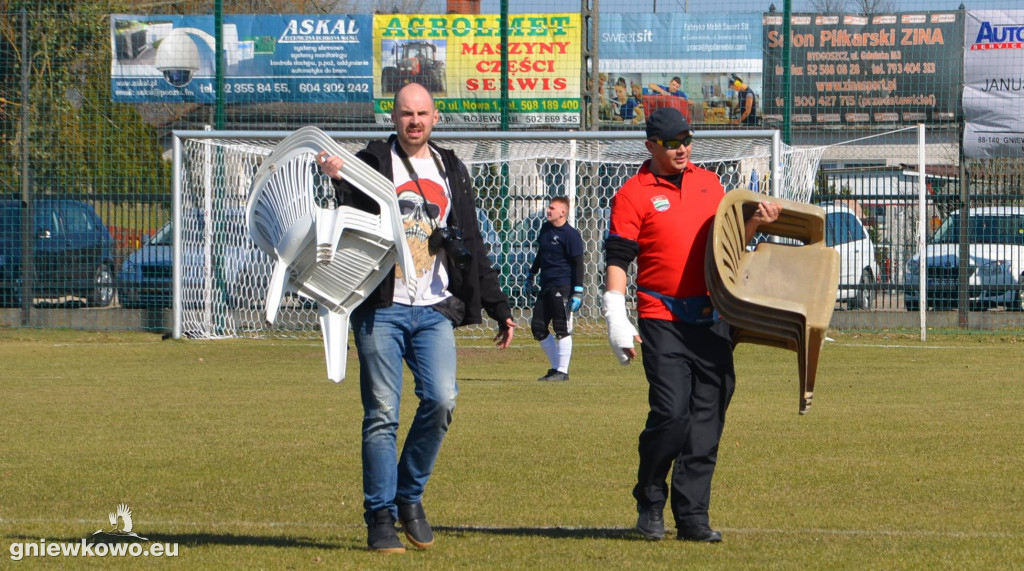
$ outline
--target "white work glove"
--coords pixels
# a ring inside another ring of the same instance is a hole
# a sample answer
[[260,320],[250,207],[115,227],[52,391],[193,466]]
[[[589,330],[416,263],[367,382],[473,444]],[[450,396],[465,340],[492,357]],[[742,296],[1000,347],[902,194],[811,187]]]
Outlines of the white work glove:
[[634,348],[634,337],[639,334],[630,321],[627,313],[625,297],[623,293],[612,291],[606,291],[602,297],[602,306],[608,329],[608,337],[613,353],[622,365],[629,365],[631,361],[630,357],[626,354],[626,350]]

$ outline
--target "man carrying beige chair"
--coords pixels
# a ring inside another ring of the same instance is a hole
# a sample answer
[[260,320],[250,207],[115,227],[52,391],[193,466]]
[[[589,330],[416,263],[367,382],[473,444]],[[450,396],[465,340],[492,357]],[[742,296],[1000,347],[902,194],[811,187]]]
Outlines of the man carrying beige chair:
[[[638,479],[633,491],[638,511],[637,529],[645,539],[660,540],[666,534],[663,513],[666,502],[671,506],[679,539],[706,542],[721,542],[721,533],[710,528],[708,512],[712,479],[727,408],[735,387],[732,328],[718,317],[711,304],[705,279],[705,256],[709,230],[725,192],[716,175],[689,162],[693,140],[690,125],[676,108],[657,109],[647,120],[645,146],[652,156],[612,199],[609,236],[606,241],[607,289],[602,300],[612,350],[624,366],[637,356],[633,341],[640,342],[644,367],[649,386],[650,409],[644,431],[640,434]],[[760,225],[776,221],[782,208],[776,202],[762,202],[745,224],[747,239],[752,238]],[[629,264],[636,260],[638,331],[629,321],[625,298]],[[665,482],[672,467],[671,494]]]

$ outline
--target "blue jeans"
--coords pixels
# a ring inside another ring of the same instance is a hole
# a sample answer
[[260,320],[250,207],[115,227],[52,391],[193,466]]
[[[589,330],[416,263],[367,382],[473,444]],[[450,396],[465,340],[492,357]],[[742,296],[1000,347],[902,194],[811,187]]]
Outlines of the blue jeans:
[[[451,419],[457,398],[455,336],[451,321],[433,308],[394,304],[385,308],[359,308],[351,314],[351,319],[360,367],[360,390],[364,413],[362,428],[362,451],[365,518],[369,524],[372,512],[387,508],[397,520],[397,504],[412,504],[420,502]],[[397,434],[403,379],[403,358],[412,373],[419,404],[404,444],[401,457],[397,459]]]

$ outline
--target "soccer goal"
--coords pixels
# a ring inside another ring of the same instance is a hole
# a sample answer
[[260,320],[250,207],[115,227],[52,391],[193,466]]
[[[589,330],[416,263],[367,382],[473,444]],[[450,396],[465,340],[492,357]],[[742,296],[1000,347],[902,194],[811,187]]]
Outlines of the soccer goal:
[[[534,296],[524,282],[533,258],[534,244],[549,198],[566,195],[570,202],[570,222],[580,231],[586,246],[585,271],[586,302],[577,317],[576,331],[595,332],[602,328],[598,300],[603,286],[603,244],[607,231],[610,198],[649,156],[643,144],[643,132],[434,132],[434,142],[454,149],[470,170],[478,197],[478,224],[520,325],[526,321]],[[318,336],[316,310],[310,301],[299,298],[285,300],[272,328],[263,321],[264,298],[272,261],[254,246],[245,227],[245,206],[252,180],[262,161],[289,132],[177,131],[174,135],[174,173],[173,336],[198,338],[292,336]],[[717,173],[726,189],[745,188],[805,202],[810,199],[822,150],[791,148],[781,143],[778,131],[697,132],[692,161]],[[352,153],[362,149],[368,140],[387,138],[384,132],[328,133]],[[328,178],[315,175],[313,193],[333,193]],[[492,322],[466,330],[477,336],[491,335]]]

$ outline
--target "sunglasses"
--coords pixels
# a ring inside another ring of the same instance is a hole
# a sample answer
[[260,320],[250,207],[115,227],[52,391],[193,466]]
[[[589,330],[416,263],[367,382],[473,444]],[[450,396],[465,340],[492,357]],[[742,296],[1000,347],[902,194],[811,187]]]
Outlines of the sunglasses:
[[657,139],[651,140],[655,143],[669,150],[675,150],[682,146],[689,146],[692,142],[693,138],[692,134],[690,134],[681,139],[663,140]]
[[431,219],[437,219],[440,214],[440,206],[436,204],[429,202],[420,203],[404,199],[398,201],[399,209],[402,216],[407,216],[413,213],[417,207],[421,207],[427,216]]

